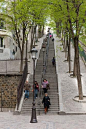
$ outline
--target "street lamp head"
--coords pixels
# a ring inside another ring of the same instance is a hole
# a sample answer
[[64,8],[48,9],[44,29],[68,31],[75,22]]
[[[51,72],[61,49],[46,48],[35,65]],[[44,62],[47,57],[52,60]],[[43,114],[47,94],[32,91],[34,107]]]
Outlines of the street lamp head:
[[35,49],[37,48],[32,48],[31,52],[32,56],[32,59],[36,59],[37,58],[37,54],[38,50]]
[[44,53],[46,46],[47,45],[43,43],[42,46],[42,50]]
[[52,28],[49,27],[48,29],[50,30]]

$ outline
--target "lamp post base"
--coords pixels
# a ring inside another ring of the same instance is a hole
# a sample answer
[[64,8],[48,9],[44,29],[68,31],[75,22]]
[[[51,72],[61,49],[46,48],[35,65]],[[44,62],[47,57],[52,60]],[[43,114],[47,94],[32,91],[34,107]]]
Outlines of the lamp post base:
[[30,123],[37,123],[36,112],[35,104],[34,106],[33,104],[32,110],[32,114]]

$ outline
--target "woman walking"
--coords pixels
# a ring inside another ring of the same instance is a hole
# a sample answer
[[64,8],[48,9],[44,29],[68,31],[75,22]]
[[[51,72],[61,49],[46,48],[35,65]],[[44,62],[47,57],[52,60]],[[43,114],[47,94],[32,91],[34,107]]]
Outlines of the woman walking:
[[44,93],[47,93],[47,84],[49,84],[47,80],[45,78],[42,83],[42,87],[44,91]]
[[50,104],[51,106],[50,102],[50,99],[47,93],[45,93],[45,95],[42,101],[43,105],[44,103],[44,107],[45,115],[48,110]]

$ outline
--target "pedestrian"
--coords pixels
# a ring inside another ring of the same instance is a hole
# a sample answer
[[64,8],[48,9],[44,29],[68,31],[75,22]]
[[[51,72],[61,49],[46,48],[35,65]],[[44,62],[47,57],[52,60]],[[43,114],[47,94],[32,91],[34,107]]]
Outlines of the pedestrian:
[[45,93],[45,97],[44,95],[42,102],[44,105],[44,107],[45,115],[47,111],[48,113],[48,109],[51,104],[50,101],[50,99],[47,93]]
[[54,38],[52,38],[52,41],[54,41]]
[[25,96],[25,100],[29,99],[29,94],[31,86],[30,85],[28,82],[29,81],[26,81],[24,86]]
[[48,88],[47,90],[47,84],[49,84],[47,80],[45,78],[42,83],[42,87],[44,91],[44,93],[47,93]]
[[55,57],[53,57],[52,62],[53,67],[55,64]]
[[39,87],[38,83],[39,82],[35,81],[35,88],[34,86],[35,90],[35,99],[38,97]]
[[53,35],[50,35],[50,39],[52,36]]

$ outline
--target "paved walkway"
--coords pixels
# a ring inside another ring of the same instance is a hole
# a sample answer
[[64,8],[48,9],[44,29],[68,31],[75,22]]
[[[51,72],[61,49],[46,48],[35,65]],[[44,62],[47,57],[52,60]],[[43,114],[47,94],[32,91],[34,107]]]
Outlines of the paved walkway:
[[31,117],[31,116],[15,115],[13,115],[10,111],[10,113],[8,112],[6,113],[0,113],[0,129],[86,129],[86,115],[49,115],[51,116],[47,115],[37,116],[38,123],[30,123]]
[[[62,50],[63,50],[61,44],[62,44],[59,38],[54,35],[55,39],[55,44],[56,48],[55,46],[57,52],[56,56],[57,64],[57,69],[58,79],[60,94],[60,107],[61,105],[60,109],[62,106],[62,110],[67,113],[86,113],[86,102],[84,103],[77,102],[73,100],[74,97],[78,95],[78,91],[77,80],[76,78],[71,78],[69,73],[67,73],[68,71],[68,62],[64,62],[64,60],[66,60],[64,51],[63,53]],[[81,58],[80,59],[81,75],[82,75],[81,80],[82,78],[83,95],[86,95],[86,68]],[[72,63],[71,61],[72,70],[73,72],[73,67],[74,53],[74,49],[72,45],[71,46],[71,55]],[[61,47],[61,50],[60,49]]]

